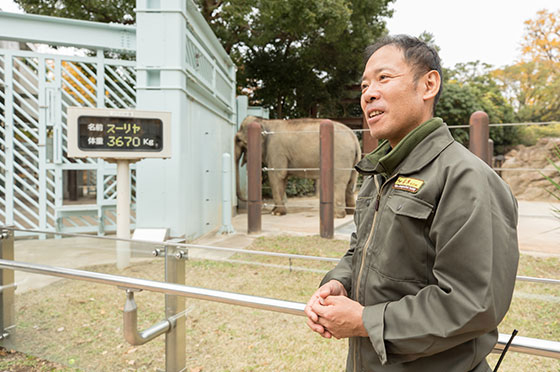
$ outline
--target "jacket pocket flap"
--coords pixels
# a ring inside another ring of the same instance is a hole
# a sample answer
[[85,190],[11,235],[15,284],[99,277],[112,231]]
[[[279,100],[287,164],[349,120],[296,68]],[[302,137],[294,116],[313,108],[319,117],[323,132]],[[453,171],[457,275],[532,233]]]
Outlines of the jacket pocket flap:
[[418,219],[427,219],[434,207],[427,202],[416,198],[392,195],[388,201],[388,205],[391,210],[396,214]]

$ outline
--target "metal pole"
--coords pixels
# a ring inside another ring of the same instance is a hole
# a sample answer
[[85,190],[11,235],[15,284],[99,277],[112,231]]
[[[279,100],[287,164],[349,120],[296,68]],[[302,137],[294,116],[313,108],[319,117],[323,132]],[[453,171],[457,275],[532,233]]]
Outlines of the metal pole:
[[[42,274],[109,285],[119,286],[131,289],[142,289],[162,293],[247,307],[301,316],[305,316],[304,310],[305,304],[301,303],[221,291],[142,279],[65,268],[0,259],[0,268],[12,270],[19,270],[32,273]],[[517,336],[511,344],[510,351],[560,359],[560,342],[547,340],[522,337]],[[508,341],[509,335],[500,334],[494,351],[499,352]]]
[[262,196],[262,182],[261,178],[262,164],[262,146],[261,127],[258,122],[253,122],[248,125],[248,139],[247,162],[248,186],[248,234],[261,232],[262,224],[261,220]]
[[333,238],[334,234],[334,127],[331,121],[327,120],[320,123],[320,236],[324,238]]
[[[181,316],[176,322],[175,326],[165,335],[166,358],[166,372],[179,372],[186,368],[186,338],[185,319]],[[183,253],[175,249],[171,246],[166,246],[165,265],[165,282],[172,283],[181,285],[185,285],[185,265],[183,257]],[[181,297],[175,295],[165,294],[165,310],[166,318],[169,319],[185,310],[185,297]],[[174,243],[179,243],[179,240],[175,240]]]
[[[0,288],[3,288],[0,292],[0,344],[5,347],[15,344],[13,339],[6,341],[9,335],[8,329],[15,325],[15,317],[14,294],[15,290],[14,279],[14,271],[9,269],[0,269]],[[14,231],[2,229],[0,232],[0,259],[7,260],[14,260]]]
[[477,111],[471,115],[469,122],[469,150],[485,162],[488,162],[488,150],[489,128],[489,117],[484,111]]
[[172,283],[168,283],[144,279],[127,277],[81,270],[37,264],[0,259],[0,268],[23,271],[33,273],[49,275],[57,277],[94,282],[102,284],[124,287],[128,289],[141,289],[155,292],[223,303],[291,314],[296,315],[304,316],[304,311],[305,304],[295,302],[215,290],[189,286]]
[[223,234],[230,234],[236,232],[232,225],[232,204],[231,169],[231,155],[225,152],[222,156],[222,226],[219,231]]
[[[71,269],[0,259],[0,268],[12,270],[19,270],[32,273],[43,274],[64,278],[80,280],[123,287],[131,289],[143,289],[151,291],[198,299],[248,307],[294,315],[305,316],[304,310],[305,304],[301,303],[247,295],[229,292],[225,292],[170,283],[164,283],[150,280]],[[510,350],[516,352],[560,359],[560,342],[517,336],[511,345]],[[500,334],[494,352],[500,352],[508,341],[509,335]]]
[[[130,239],[130,188],[129,165],[129,160],[118,159],[117,162],[117,238],[124,239]],[[121,241],[117,241],[116,247],[117,265],[118,270],[128,267],[130,263],[130,247],[129,242]]]

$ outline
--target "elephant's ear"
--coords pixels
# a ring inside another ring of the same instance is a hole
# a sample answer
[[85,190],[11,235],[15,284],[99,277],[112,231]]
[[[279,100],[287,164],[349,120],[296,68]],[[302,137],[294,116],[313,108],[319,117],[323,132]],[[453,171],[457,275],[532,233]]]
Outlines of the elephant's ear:
[[238,132],[235,136],[235,145],[242,149],[246,147],[247,145],[246,138],[244,141],[244,137],[245,137],[242,133]]

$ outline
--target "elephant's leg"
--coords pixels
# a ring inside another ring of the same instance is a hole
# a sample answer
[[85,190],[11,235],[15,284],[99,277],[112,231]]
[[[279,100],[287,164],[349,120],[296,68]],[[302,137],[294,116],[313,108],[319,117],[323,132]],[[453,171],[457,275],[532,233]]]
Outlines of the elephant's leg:
[[358,175],[357,171],[353,170],[350,178],[347,184],[345,195],[346,203],[346,213],[349,214],[354,214],[355,211],[356,201],[354,193],[355,187],[357,181]]
[[285,187],[287,176],[287,171],[271,171],[269,174],[269,180],[271,187],[275,206],[272,211],[272,215],[285,215],[287,212],[284,201],[285,193]]

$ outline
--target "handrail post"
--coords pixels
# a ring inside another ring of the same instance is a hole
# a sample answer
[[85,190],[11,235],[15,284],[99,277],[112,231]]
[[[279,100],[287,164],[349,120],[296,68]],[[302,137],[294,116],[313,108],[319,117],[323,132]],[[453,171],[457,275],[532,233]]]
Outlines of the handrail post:
[[[15,291],[14,278],[14,271],[9,269],[0,269],[0,344],[5,347],[7,347],[8,343],[13,344],[13,340],[6,340],[10,335],[8,329],[15,325],[15,310],[14,295]],[[0,258],[6,260],[14,260],[14,231],[6,229],[0,229]]]
[[262,142],[261,127],[258,122],[253,122],[248,125],[248,138],[247,161],[248,189],[248,233],[260,233],[262,226],[261,220],[262,198],[262,179],[261,175],[262,169]]
[[489,128],[489,117],[484,111],[477,111],[470,116],[469,125],[469,150],[485,162],[488,163],[488,150]]
[[320,123],[320,237],[332,239],[334,235],[334,146],[334,128],[333,124],[329,119]]
[[[186,365],[186,335],[185,322],[183,318],[176,319],[175,326],[165,335],[166,355],[166,372],[179,372],[185,369]],[[166,246],[165,265],[165,282],[184,285],[185,283],[185,263],[180,254],[171,254],[170,250],[173,246]],[[166,318],[169,319],[181,313],[184,313],[185,307],[185,298],[180,296],[165,294],[165,310]],[[172,240],[171,243],[179,243],[179,240]]]

